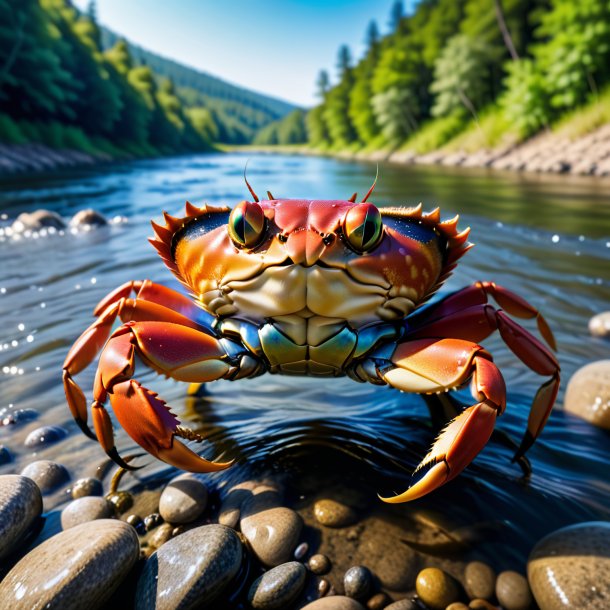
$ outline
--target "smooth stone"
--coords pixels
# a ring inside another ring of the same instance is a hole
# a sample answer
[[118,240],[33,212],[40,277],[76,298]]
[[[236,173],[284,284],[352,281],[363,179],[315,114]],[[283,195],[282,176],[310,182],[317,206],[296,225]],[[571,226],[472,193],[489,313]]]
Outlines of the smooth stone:
[[418,595],[425,604],[435,610],[444,610],[450,604],[459,600],[460,593],[456,581],[447,573],[437,568],[426,568],[419,573],[416,580],[416,591]]
[[294,553],[294,558],[298,561],[302,560],[305,556],[307,553],[309,549],[309,547],[308,543],[304,542],[300,544],[299,544],[295,550]]
[[108,519],[114,516],[114,506],[104,498],[89,496],[75,499],[63,509],[61,515],[61,523],[62,529],[66,530],[80,524],[99,519]]
[[132,495],[128,492],[124,491],[117,491],[117,492],[109,494],[106,497],[109,502],[114,506],[117,513],[122,514],[128,510],[133,506],[133,499]]
[[25,535],[42,513],[43,504],[40,489],[30,478],[18,475],[0,475],[0,560],[9,555],[22,543]]
[[527,570],[529,583],[537,603],[542,610],[577,608],[592,610],[607,610],[610,606],[610,522],[606,521],[581,523],[557,530],[538,542],[530,554]]
[[497,606],[494,605],[488,601],[484,599],[472,599],[467,607],[473,610],[498,610]]
[[99,496],[103,495],[103,485],[99,479],[90,477],[78,479],[72,486],[71,491],[71,495],[73,499],[76,499],[89,496]]
[[367,596],[372,584],[372,575],[369,569],[363,566],[353,566],[346,571],[344,577],[344,591],[347,596],[357,599],[361,599]]
[[610,360],[600,360],[589,364],[577,370],[568,382],[564,402],[564,409],[599,427],[610,430]]
[[39,417],[39,413],[33,409],[28,408],[24,409],[15,409],[17,410],[4,409],[0,410],[0,425],[5,426],[23,423],[34,420]]
[[605,338],[610,337],[610,311],[606,311],[598,314],[592,317],[589,321],[588,325],[589,331],[592,336],[601,337]]
[[250,513],[241,519],[241,530],[248,541],[255,555],[267,567],[277,566],[290,560],[298,542],[303,523],[301,518],[294,510],[284,507],[277,507]]
[[91,208],[78,211],[69,221],[69,225],[73,227],[90,226],[103,226],[108,224],[107,219],[99,212]]
[[189,530],[163,544],[145,563],[137,584],[135,608],[141,610],[173,610],[179,608],[183,610],[202,607],[220,597],[227,589],[239,571],[242,562],[243,552],[242,545],[236,533],[230,528],[217,524],[203,526]]
[[513,571],[504,571],[499,574],[496,581],[496,597],[505,610],[527,610],[532,607],[533,599],[527,579],[522,575]]
[[163,523],[163,520],[159,513],[151,513],[144,518],[144,526],[146,531],[150,531],[154,529]]
[[69,480],[69,476],[68,472],[63,465],[47,460],[38,460],[28,465],[22,471],[20,475],[28,477],[33,480],[44,494],[54,490],[60,485]]
[[102,606],[127,576],[139,557],[139,544],[134,529],[118,520],[98,520],[73,527],[52,537],[33,549],[15,565],[0,583],[0,598],[3,608],[14,610],[30,610],[34,608],[60,608],[64,610],[92,610]]
[[409,599],[404,599],[395,602],[386,607],[384,610],[421,610],[421,606]]
[[64,428],[57,426],[42,426],[29,433],[24,442],[24,445],[28,448],[36,449],[48,446],[61,440],[67,436],[67,432]]
[[314,555],[309,559],[308,566],[309,568],[314,574],[319,575],[327,574],[331,568],[331,563],[329,558],[325,555],[319,553]]
[[159,548],[169,540],[171,539],[173,530],[173,525],[166,523],[162,523],[155,532],[150,539],[150,545],[155,548]]
[[386,608],[389,604],[391,600],[385,593],[377,593],[370,598],[367,602],[366,606],[367,610],[382,610]]
[[330,499],[322,499],[314,503],[314,516],[319,523],[325,526],[338,528],[347,526],[353,524],[357,519],[357,513],[350,507],[338,501]]
[[496,576],[495,572],[488,564],[478,561],[474,561],[466,564],[464,575],[464,587],[470,599],[480,598],[488,600],[493,597],[495,590]]
[[172,479],[165,488],[161,494],[159,501],[159,512],[163,519],[168,522],[178,524],[184,524],[189,523],[197,519],[204,511],[207,505],[208,493],[206,486],[201,481],[189,474],[185,474]]
[[270,570],[254,581],[248,592],[248,599],[252,607],[258,610],[277,610],[289,606],[301,592],[305,583],[306,571],[303,565],[299,562],[293,561],[278,566]]
[[469,610],[469,606],[461,602],[455,602],[447,606],[446,610]]
[[305,606],[300,610],[365,610],[364,606],[352,598],[341,596],[329,596],[313,601]]
[[13,223],[12,228],[14,232],[23,232],[29,230],[36,231],[45,228],[51,227],[55,229],[64,229],[66,225],[62,217],[58,214],[52,211],[43,209],[40,209],[33,212],[22,212]]
[[11,462],[13,458],[12,457],[11,453],[8,448],[3,445],[0,445],[0,465],[3,465]]

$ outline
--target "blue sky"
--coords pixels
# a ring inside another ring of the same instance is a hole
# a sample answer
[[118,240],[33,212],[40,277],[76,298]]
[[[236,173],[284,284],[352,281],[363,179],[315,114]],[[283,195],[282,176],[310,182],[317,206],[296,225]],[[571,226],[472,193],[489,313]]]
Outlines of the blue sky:
[[[308,0],[161,0],[97,0],[98,21],[135,43],[160,54],[242,86],[278,97],[307,107],[314,104],[315,79],[320,69],[327,69],[334,78],[337,50],[342,43],[349,45],[355,57],[360,57],[364,51],[364,36],[369,21],[374,18],[383,34],[387,31],[392,0],[340,0],[334,1]],[[74,4],[85,9],[89,0],[74,0]]]

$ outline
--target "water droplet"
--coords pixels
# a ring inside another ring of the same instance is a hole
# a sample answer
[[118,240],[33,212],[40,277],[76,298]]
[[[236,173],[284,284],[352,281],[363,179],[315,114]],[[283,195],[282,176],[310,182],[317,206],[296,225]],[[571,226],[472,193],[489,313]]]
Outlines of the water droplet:
[[25,329],[25,325],[23,323],[19,323],[21,324],[18,324],[18,330],[20,331],[24,331]]
[[92,285],[93,284],[96,284],[97,280],[95,277],[92,277],[90,281]]
[[551,241],[554,243],[558,243],[560,240],[560,236],[556,234],[552,236]]
[[40,302],[40,306],[42,309],[46,308],[46,304],[47,303],[43,302],[41,304]]
[[0,294],[6,294],[7,290],[5,287],[0,287]]
[[11,346],[13,347],[17,347],[18,345],[18,341],[16,340],[12,340],[11,342]]
[[34,340],[34,336],[31,334],[30,334],[26,337],[26,341],[29,343],[33,342]]

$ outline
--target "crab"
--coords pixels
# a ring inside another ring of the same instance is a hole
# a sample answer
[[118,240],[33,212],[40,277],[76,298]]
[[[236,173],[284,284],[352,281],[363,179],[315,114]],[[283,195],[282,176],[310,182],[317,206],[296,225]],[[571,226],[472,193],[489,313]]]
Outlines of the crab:
[[[511,318],[535,319],[542,339],[554,350],[556,341],[542,314],[521,297],[492,282],[480,281],[422,307],[447,279],[461,257],[473,246],[468,241],[469,229],[458,231],[458,217],[442,221],[438,208],[426,214],[421,207],[377,207],[368,201],[373,186],[359,203],[355,194],[348,200],[274,199],[260,200],[246,181],[253,198],[230,207],[195,206],[187,202],[183,218],[164,213],[165,224],[152,223],[155,236],[149,240],[191,297],[149,280],[130,281],[106,296],[95,309],[96,321],[83,332],[69,352],[63,367],[63,382],[70,411],[83,432],[98,441],[106,452],[122,468],[132,468],[115,448],[113,427],[104,403],[109,399],[118,422],[142,449],[176,468],[202,473],[226,469],[232,462],[207,461],[178,439],[201,441],[203,436],[181,424],[163,400],[137,380],[136,369],[142,366],[179,381],[201,384],[221,379],[237,381],[266,373],[326,377],[348,376],[357,382],[391,386],[401,391],[430,395],[456,390],[470,382],[474,404],[460,411],[445,427],[419,465],[410,487],[402,493],[381,499],[389,503],[411,502],[455,478],[485,446],[506,406],[506,384],[490,353],[478,343],[496,331],[524,365],[545,378],[533,400],[525,433],[514,458],[521,458],[541,433],[556,399],[561,371],[552,350]],[[100,351],[91,411],[95,435],[88,426],[87,399],[73,378],[92,362]],[[112,331],[117,317],[122,324]]]

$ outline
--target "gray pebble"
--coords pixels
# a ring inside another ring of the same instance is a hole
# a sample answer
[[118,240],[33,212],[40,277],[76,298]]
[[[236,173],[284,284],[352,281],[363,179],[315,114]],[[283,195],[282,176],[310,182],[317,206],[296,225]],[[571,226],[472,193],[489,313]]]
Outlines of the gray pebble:
[[495,592],[496,576],[495,572],[488,564],[478,561],[474,561],[467,564],[464,573],[464,587],[470,599],[474,599],[478,598],[488,600],[492,598]]
[[344,591],[347,596],[357,599],[361,599],[367,596],[371,587],[372,581],[372,575],[369,569],[363,566],[353,566],[347,570],[344,576]]
[[505,610],[527,610],[532,607],[533,599],[526,577],[514,571],[504,571],[498,575],[496,583],[496,595],[499,602]]
[[37,485],[29,478],[18,475],[1,475],[0,480],[0,560],[7,556],[21,544],[25,535],[42,513],[42,500],[41,493]]
[[114,517],[114,509],[111,503],[104,498],[100,497],[89,496],[75,499],[63,509],[61,515],[61,521],[62,529],[66,530],[80,524],[99,519],[108,519]]
[[3,465],[11,462],[12,460],[12,456],[8,448],[3,445],[0,445],[0,465]]
[[302,564],[296,561],[283,564],[270,570],[254,581],[248,593],[248,599],[253,608],[260,610],[276,610],[288,607],[300,593],[305,583],[306,571]]
[[4,426],[24,423],[35,419],[40,415],[36,410],[27,408],[28,409],[17,409],[13,410],[9,409],[4,409],[0,410],[0,425]]
[[303,607],[302,610],[365,610],[361,603],[360,603],[354,599],[344,596],[338,596],[334,595],[321,598],[310,603]]
[[320,575],[326,574],[330,571],[331,563],[329,559],[326,555],[320,554],[315,554],[309,559],[308,566],[311,571],[315,574]]
[[165,488],[162,493],[159,502],[159,512],[165,521],[172,523],[181,524],[190,523],[199,517],[204,511],[207,505],[208,493],[206,486],[198,479],[189,474],[186,474],[172,479]]
[[13,610],[30,610],[34,608],[60,608],[64,610],[86,610],[98,608],[104,604],[128,574],[139,558],[139,542],[133,528],[117,520],[98,520],[73,527],[50,538],[32,550],[16,564],[0,583],[0,593],[1,607]]
[[314,516],[319,523],[328,527],[333,527],[338,528],[353,524],[357,519],[357,514],[355,510],[344,504],[335,500],[329,499],[323,499],[317,501],[314,505]]
[[69,476],[68,472],[63,465],[47,460],[40,460],[31,463],[22,470],[21,474],[30,478],[38,485],[43,494],[50,492],[69,480]]
[[61,440],[67,436],[67,432],[64,428],[57,426],[42,426],[29,433],[24,442],[24,444],[27,448],[34,449],[42,448],[48,446]]
[[189,530],[163,544],[145,563],[137,584],[135,610],[174,610],[178,608],[182,610],[203,607],[220,597],[227,589],[240,569],[243,553],[241,542],[233,530],[222,525],[211,524]]
[[88,477],[79,479],[72,485],[71,492],[72,499],[76,499],[88,496],[101,496],[103,493],[103,487],[101,482],[98,478]]
[[305,556],[307,553],[309,549],[309,545],[305,542],[298,545],[294,552],[294,558],[298,561],[302,560]]

